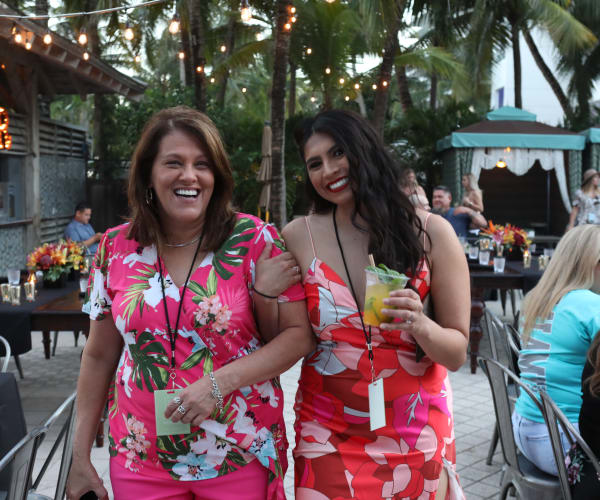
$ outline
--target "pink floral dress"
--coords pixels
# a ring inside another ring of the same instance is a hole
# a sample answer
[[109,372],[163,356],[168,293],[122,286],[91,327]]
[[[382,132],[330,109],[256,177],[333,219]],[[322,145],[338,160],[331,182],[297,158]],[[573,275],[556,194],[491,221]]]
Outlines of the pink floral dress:
[[[283,395],[278,378],[238,389],[225,397],[224,410],[216,411],[198,427],[192,426],[190,435],[156,436],[153,391],[173,387],[168,376],[171,349],[167,330],[156,246],[142,247],[135,241],[126,238],[127,224],[106,231],[97,251],[88,289],[89,298],[83,308],[93,320],[102,320],[110,314],[123,339],[124,345],[109,397],[109,451],[112,459],[132,472],[181,480],[202,480],[224,475],[256,460],[269,470],[269,499],[284,499],[283,479],[287,465],[286,455],[287,443],[283,418]],[[184,300],[176,345],[176,388],[184,388],[209,372],[262,347],[253,314],[253,304],[249,289],[254,280],[255,264],[267,241],[274,242],[272,255],[278,255],[284,248],[277,231],[252,215],[238,214],[235,228],[218,251],[209,253],[192,274]],[[165,294],[170,318],[176,318],[181,290],[176,287],[161,260],[165,276]],[[295,285],[280,296],[279,301],[304,300],[304,293],[301,285]]]
[[[442,468],[447,470],[449,481],[447,500],[465,500],[455,470],[455,444],[452,409],[452,393],[445,368],[426,357],[416,362],[416,344],[411,335],[401,331],[384,331],[372,327],[372,339],[376,377],[384,379],[386,426],[370,432],[369,419],[368,385],[371,381],[371,369],[360,319],[352,293],[337,273],[315,255],[304,281],[310,322],[317,338],[317,349],[304,360],[296,400],[296,446],[294,450],[296,498],[300,500],[366,500],[387,499],[434,500]],[[410,281],[423,300],[429,292],[429,269],[423,259],[419,274]]]

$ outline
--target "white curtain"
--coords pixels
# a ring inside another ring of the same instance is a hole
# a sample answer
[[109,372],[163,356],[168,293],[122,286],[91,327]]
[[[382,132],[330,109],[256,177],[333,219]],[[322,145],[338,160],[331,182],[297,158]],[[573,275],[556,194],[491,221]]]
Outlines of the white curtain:
[[541,149],[533,149],[511,148],[508,152],[508,148],[487,148],[487,155],[485,148],[474,148],[472,161],[471,172],[478,181],[482,169],[489,170],[495,168],[498,161],[503,160],[506,164],[506,168],[511,172],[518,176],[524,175],[534,164],[538,159],[542,168],[544,171],[554,170],[558,183],[559,189],[563,203],[568,213],[572,212],[568,193],[564,162],[564,157],[563,150]]

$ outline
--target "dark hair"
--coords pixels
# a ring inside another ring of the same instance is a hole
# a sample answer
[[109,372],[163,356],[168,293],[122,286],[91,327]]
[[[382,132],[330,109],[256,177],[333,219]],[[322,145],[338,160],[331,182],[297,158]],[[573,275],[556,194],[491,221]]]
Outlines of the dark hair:
[[127,236],[134,239],[144,246],[154,244],[162,245],[164,237],[156,207],[156,199],[150,201],[148,194],[154,160],[157,156],[162,139],[170,133],[176,130],[184,132],[196,139],[210,160],[210,166],[215,179],[213,192],[206,210],[209,216],[205,217],[204,227],[203,250],[217,250],[234,227],[235,215],[231,206],[233,190],[233,179],[231,167],[219,133],[213,122],[205,114],[185,106],[178,106],[160,111],[153,115],[145,126],[132,157],[131,166],[128,183],[128,198],[131,211],[131,222]]
[[[369,252],[373,254],[376,261],[394,269],[402,271],[409,270],[414,276],[419,262],[424,255],[424,250],[421,236],[424,232],[420,218],[416,214],[415,208],[400,188],[398,180],[398,168],[372,125],[358,114],[342,110],[329,110],[320,113],[313,118],[305,120],[295,132],[295,138],[301,157],[305,162],[304,149],[309,138],[316,133],[322,133],[331,137],[338,147],[342,149],[349,163],[349,176],[355,204],[351,219],[354,226],[369,233]],[[321,214],[331,211],[335,205],[320,196],[308,179],[306,185],[307,194],[313,205],[314,211]],[[361,227],[356,221],[357,214],[368,223],[368,228]]]
[[80,201],[75,207],[75,212],[80,212],[92,208],[90,204],[86,201]]
[[451,194],[451,191],[447,186],[443,185],[439,185],[434,187],[433,191],[439,190],[443,191],[448,194]]

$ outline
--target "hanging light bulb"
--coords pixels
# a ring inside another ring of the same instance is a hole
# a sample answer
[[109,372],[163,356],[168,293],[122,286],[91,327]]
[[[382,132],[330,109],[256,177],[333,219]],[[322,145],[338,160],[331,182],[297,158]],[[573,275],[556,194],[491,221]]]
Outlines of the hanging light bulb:
[[169,24],[169,25],[168,29],[171,34],[174,35],[179,32],[180,26],[180,22],[179,17],[177,13],[175,13]]
[[290,19],[292,23],[295,23],[297,20],[298,19],[294,16],[293,15]]
[[373,90],[376,90],[377,88],[377,84],[373,84],[372,87]]
[[134,32],[128,22],[124,31],[124,38],[128,41],[130,41],[134,39]]
[[200,65],[196,67],[196,72],[198,73],[202,73],[204,70],[203,66],[201,65]]
[[50,45],[52,42],[53,41],[52,36],[49,31],[47,31],[43,38],[43,43],[46,45]]
[[359,83],[355,83],[354,86],[355,89],[358,90],[360,89],[360,85]]
[[287,31],[291,30],[291,23],[288,22],[284,24],[284,29]]
[[18,28],[14,34],[14,41],[18,44],[24,43],[23,42],[24,38],[20,30]]
[[343,77],[339,79],[339,82],[342,86],[345,82],[345,79]]
[[134,62],[137,64],[139,64],[141,61],[141,56],[138,54],[136,54],[134,58]]
[[310,100],[312,103],[316,102],[317,99],[315,98],[317,97],[311,96]]
[[347,103],[350,99],[350,97],[349,96],[345,96],[345,100]]
[[242,90],[241,88],[242,93],[246,93],[247,92],[247,88],[246,87],[242,87]]
[[263,39],[263,34],[261,33],[256,33],[255,37],[257,41],[262,41]]
[[248,0],[242,0],[241,3],[241,18],[243,22],[249,22],[252,18],[252,16],[248,2]]
[[313,54],[312,53],[312,48],[307,48],[306,50],[306,54],[309,55]]
[[296,12],[296,7],[292,6],[291,5],[290,12],[291,14],[295,14]]
[[178,53],[178,57],[181,61],[182,60],[185,58],[185,52],[182,50],[181,49]]
[[330,4],[335,2],[335,0],[326,0],[328,4],[329,2]]
[[387,87],[388,85],[388,83],[385,79],[382,83],[383,88],[384,87]]
[[26,50],[31,50],[31,49],[33,45],[34,38],[34,34],[33,33],[28,31],[28,32],[25,33],[25,46]]
[[215,78],[213,77],[210,78],[210,83],[215,83]]
[[223,53],[225,53],[227,49],[228,48],[224,45],[221,45],[220,47],[220,51]]
[[85,28],[82,28],[80,32],[77,40],[80,45],[84,46],[87,44],[88,40],[87,34],[86,33]]
[[326,69],[325,67],[325,72],[326,74],[330,74],[331,72],[331,70],[328,66]]
[[84,51],[83,56],[82,56],[85,61],[88,61],[90,57],[90,55],[88,51],[86,51],[88,50]]

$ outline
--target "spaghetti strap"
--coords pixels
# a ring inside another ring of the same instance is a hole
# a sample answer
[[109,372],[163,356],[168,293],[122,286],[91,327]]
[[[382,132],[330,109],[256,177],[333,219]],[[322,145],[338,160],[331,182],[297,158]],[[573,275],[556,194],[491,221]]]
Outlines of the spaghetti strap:
[[428,212],[425,218],[423,229],[423,244],[425,248],[426,240],[426,233],[428,220],[431,215],[431,212]]
[[313,257],[316,258],[316,253],[315,249],[312,235],[309,224],[308,220],[308,216],[305,216],[304,218],[309,236],[312,249],[313,253]]

